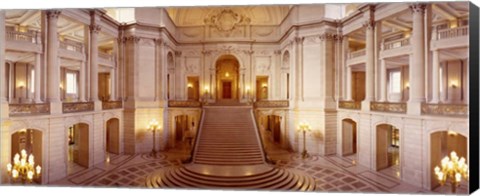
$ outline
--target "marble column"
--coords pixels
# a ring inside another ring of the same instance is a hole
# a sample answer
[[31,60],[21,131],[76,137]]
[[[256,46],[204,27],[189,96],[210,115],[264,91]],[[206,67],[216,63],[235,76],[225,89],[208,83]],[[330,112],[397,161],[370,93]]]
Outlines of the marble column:
[[47,40],[47,74],[48,72],[47,81],[47,102],[53,103],[60,102],[60,90],[59,86],[60,82],[60,67],[58,63],[58,46],[59,42],[57,32],[58,28],[57,26],[58,18],[61,12],[56,10],[52,10],[47,12],[47,27],[48,31]]
[[90,55],[89,53],[90,59],[90,79],[91,83],[90,84],[90,101],[94,102],[99,101],[98,96],[98,35],[101,29],[102,28],[98,25],[91,25],[90,28]]
[[411,40],[412,46],[412,63],[409,67],[409,79],[410,83],[409,96],[409,101],[407,111],[408,114],[413,114],[420,115],[421,111],[421,103],[425,101],[425,56],[424,29],[424,20],[425,4],[414,3],[416,4],[409,5],[412,11],[413,23],[412,27],[413,27]]
[[2,103],[6,103],[7,101],[7,89],[8,89],[6,80],[8,79],[3,77],[7,76],[6,75],[6,71],[5,54],[6,46],[5,42],[6,38],[5,19],[5,10],[0,10],[0,28],[1,26],[0,30],[0,40],[2,40],[0,43],[0,78],[4,78],[2,82],[1,83],[0,90],[1,88],[0,97],[0,102]]
[[380,102],[387,102],[387,75],[386,64],[385,59],[380,59],[380,71],[379,69],[380,75]]
[[341,64],[342,68],[341,73],[342,74],[341,79],[343,80],[342,83],[342,95],[344,99],[347,99],[347,91],[349,91],[351,86],[348,86],[347,81],[347,72],[348,66],[346,62],[347,58],[347,52],[349,48],[348,45],[348,36],[343,36],[342,39],[342,45]]
[[111,101],[115,101],[116,99],[116,88],[115,90],[116,84],[116,67],[114,67],[110,69],[110,99]]
[[351,101],[352,99],[352,70],[351,66],[346,66],[346,100]]
[[41,103],[41,81],[41,55],[40,53],[36,53],[35,56],[34,75],[34,102],[37,103]]
[[439,54],[438,50],[434,50],[433,53],[432,62],[432,100],[429,102],[434,104],[439,102],[439,79],[440,74],[439,69],[440,69],[439,62]]
[[366,83],[365,88],[366,89],[365,96],[365,100],[363,101],[367,102],[374,101],[374,90],[375,84],[374,80],[375,78],[374,74],[375,58],[375,45],[374,34],[375,22],[372,20],[368,20],[363,24],[366,29],[366,67],[365,79]]
[[79,101],[81,102],[85,102],[86,100],[86,87],[85,83],[86,77],[86,61],[82,61],[80,65],[79,76]]

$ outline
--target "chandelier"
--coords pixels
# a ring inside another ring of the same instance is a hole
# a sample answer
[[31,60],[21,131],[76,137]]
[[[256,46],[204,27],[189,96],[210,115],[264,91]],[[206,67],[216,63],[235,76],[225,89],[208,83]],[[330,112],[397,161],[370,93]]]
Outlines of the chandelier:
[[448,177],[450,180],[452,193],[456,193],[456,187],[460,185],[459,184],[461,181],[462,177],[468,180],[468,166],[464,157],[459,158],[456,153],[455,151],[452,151],[450,155],[450,159],[448,156],[444,157],[441,161],[441,168],[437,166],[433,169],[436,175],[438,180],[442,186],[446,183]]
[[28,155],[25,149],[23,149],[22,151],[21,149],[21,154],[16,153],[14,157],[14,161],[13,165],[10,163],[7,164],[7,169],[9,176],[14,179],[13,180],[15,183],[19,178],[23,184],[24,183],[28,181],[30,183],[32,182],[33,178],[37,178],[40,176],[41,172],[41,168],[38,164],[35,168],[34,166],[35,162],[34,163],[34,158],[33,154]]

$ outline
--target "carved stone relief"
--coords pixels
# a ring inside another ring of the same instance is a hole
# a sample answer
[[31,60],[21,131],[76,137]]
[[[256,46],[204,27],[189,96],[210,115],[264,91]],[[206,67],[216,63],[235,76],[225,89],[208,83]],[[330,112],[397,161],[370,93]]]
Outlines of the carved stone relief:
[[269,75],[271,64],[271,58],[268,56],[264,56],[266,57],[256,57],[255,60],[256,69],[257,74],[262,74]]
[[193,74],[199,74],[200,57],[187,57],[186,60],[186,65],[185,67],[186,73]]

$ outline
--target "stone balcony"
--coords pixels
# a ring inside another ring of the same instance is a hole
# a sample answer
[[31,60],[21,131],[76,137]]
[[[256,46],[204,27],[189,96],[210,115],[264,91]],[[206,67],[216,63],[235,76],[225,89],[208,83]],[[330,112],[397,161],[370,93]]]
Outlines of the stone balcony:
[[356,110],[360,110],[361,108],[361,102],[359,101],[339,101],[338,107],[341,109],[347,109]]
[[62,104],[62,109],[63,113],[70,113],[83,112],[94,111],[94,103],[92,102],[65,102],[63,103]]
[[16,116],[23,116],[42,115],[46,115],[50,114],[50,104],[48,103],[23,103],[21,104],[9,104],[8,109],[9,107],[9,116],[13,117]]
[[383,42],[381,45],[380,58],[385,58],[403,55],[408,55],[411,51],[411,42],[410,37],[406,37],[404,38]]
[[23,32],[17,31],[7,30],[5,35],[6,41],[6,46],[7,50],[20,51],[38,53],[42,53],[42,47],[41,42],[40,33],[36,31],[31,31]]
[[347,59],[346,61],[347,65],[351,65],[361,63],[366,61],[365,55],[366,55],[366,48],[350,52],[347,53]]
[[168,107],[185,107],[194,108],[201,107],[202,105],[202,103],[198,101],[194,100],[169,100],[168,103]]
[[102,109],[105,110],[118,109],[122,109],[123,107],[123,102],[121,101],[103,101],[102,104]]
[[469,113],[469,111],[468,104],[438,104],[422,103],[421,110],[422,115],[442,116],[463,117],[468,117]]
[[438,30],[434,29],[432,33],[431,48],[433,50],[443,48],[451,48],[464,47],[468,47],[469,43],[469,26],[462,26],[460,27],[450,28]]
[[407,103],[401,102],[371,102],[370,106],[370,110],[375,112],[379,112],[398,113],[405,114],[407,111]]
[[262,101],[258,101],[254,102],[254,107],[257,108],[288,108],[289,106],[289,101],[287,100],[260,100]]

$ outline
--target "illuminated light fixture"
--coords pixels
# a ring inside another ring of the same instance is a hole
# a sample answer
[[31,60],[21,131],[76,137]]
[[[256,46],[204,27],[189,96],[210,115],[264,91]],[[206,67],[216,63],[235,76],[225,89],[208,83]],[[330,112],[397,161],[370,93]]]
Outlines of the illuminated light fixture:
[[187,86],[188,88],[192,88],[194,86],[190,83],[188,83]]
[[225,77],[229,77],[230,76],[228,72],[226,72],[225,75]]
[[449,85],[453,88],[457,88],[458,84],[456,80],[452,80],[450,84],[452,85]]
[[309,132],[310,130],[310,126],[306,121],[305,123],[304,121],[300,123],[298,127],[298,131],[303,132],[303,150],[301,154],[303,159],[304,159],[309,156],[307,151],[306,148],[306,132]]
[[23,81],[19,81],[18,84],[19,89],[20,88],[24,88],[25,87],[25,83]]
[[262,83],[262,87],[265,88],[268,86],[267,83]]
[[409,89],[409,83],[406,83],[405,85],[405,89]]
[[448,134],[448,135],[452,136],[456,136],[458,134],[454,131],[450,131],[449,129]]
[[152,119],[149,123],[148,129],[153,131],[152,132],[153,137],[152,135],[153,143],[152,150],[150,154],[152,157],[156,157],[155,142],[155,137],[156,133],[155,135],[156,130],[159,126],[159,124],[157,120],[156,119]]
[[444,157],[441,161],[441,167],[437,166],[434,169],[435,174],[437,177],[437,179],[442,186],[446,183],[447,179],[450,179],[451,189],[452,193],[456,193],[456,187],[460,184],[462,177],[468,180],[468,166],[466,163],[466,159],[463,157],[459,158],[454,150],[450,154],[450,159],[448,156]]
[[59,88],[62,89],[64,88],[62,83],[61,85],[60,83]]
[[20,179],[22,183],[28,182],[30,183],[32,182],[34,178],[36,178],[40,177],[41,173],[41,166],[38,165],[35,167],[34,157],[33,154],[28,155],[25,149],[22,149],[20,153],[22,154],[15,153],[13,166],[10,162],[7,165],[8,176],[12,177],[14,182],[18,179]]

